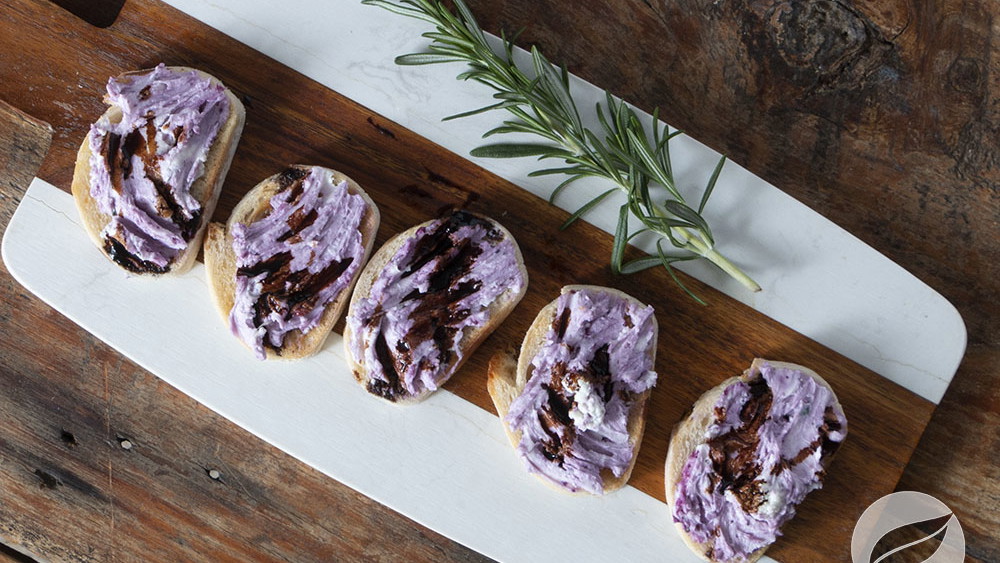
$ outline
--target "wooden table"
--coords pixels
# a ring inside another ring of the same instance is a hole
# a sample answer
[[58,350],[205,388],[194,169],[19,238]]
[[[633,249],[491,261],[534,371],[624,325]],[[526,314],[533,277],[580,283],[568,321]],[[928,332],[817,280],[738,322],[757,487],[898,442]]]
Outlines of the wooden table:
[[[521,44],[538,43],[551,59],[566,62],[570,70],[644,108],[660,107],[663,117],[820,212],[923,279],[957,306],[969,328],[969,350],[945,399],[938,408],[898,487],[931,493],[954,509],[965,530],[970,556],[983,561],[1000,560],[1000,401],[999,268],[1000,124],[997,10],[992,2],[945,0],[932,7],[898,1],[876,3],[788,2],[614,2],[550,0],[469,1],[488,30],[526,28]],[[56,560],[158,559],[183,553],[186,545],[211,545],[240,559],[352,559],[481,560],[481,556],[412,522],[264,444],[125,359],[23,290],[5,270],[0,270],[0,414],[0,491],[0,536],[10,549]],[[52,133],[47,126],[5,104],[0,107],[0,226],[5,226],[31,176],[43,165]]]

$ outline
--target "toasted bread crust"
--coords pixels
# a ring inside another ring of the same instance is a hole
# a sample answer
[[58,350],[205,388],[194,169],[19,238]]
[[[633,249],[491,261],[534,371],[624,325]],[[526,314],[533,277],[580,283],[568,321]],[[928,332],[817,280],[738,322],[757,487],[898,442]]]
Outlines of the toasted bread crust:
[[[772,361],[756,358],[743,374],[729,378],[707,391],[695,402],[689,415],[676,425],[672,432],[665,464],[665,494],[670,513],[673,514],[676,497],[676,492],[685,464],[697,446],[705,442],[705,431],[714,423],[716,416],[714,407],[727,387],[740,381],[748,381],[758,374],[761,366],[765,363],[777,368],[787,368],[799,370],[809,375],[821,385],[829,389],[834,400],[833,408],[843,417],[843,409],[830,385],[813,370],[793,363]],[[708,556],[713,546],[709,543],[700,543],[690,536],[680,523],[674,523],[682,540],[693,552],[706,561],[718,562]],[[751,563],[760,559],[770,546],[769,545],[756,550],[744,559],[733,560],[729,562]],[[832,459],[831,455],[826,460],[826,464]]]
[[[516,448],[521,441],[521,432],[510,427],[506,420],[512,401],[521,394],[531,376],[530,363],[544,342],[547,332],[557,314],[558,298],[542,308],[527,331],[520,348],[520,354],[516,361],[512,350],[499,351],[491,360],[488,371],[487,388],[511,444]],[[636,396],[627,425],[633,452],[631,463],[621,476],[616,477],[608,470],[601,473],[605,495],[622,487],[628,482],[636,461],[644,432],[646,406],[651,390]],[[632,302],[641,304],[637,299],[616,289],[585,285],[570,285],[562,288],[561,293],[584,289],[610,293]],[[587,491],[570,492],[541,476],[536,476],[546,485],[561,492],[570,494],[589,495]],[[650,347],[652,358],[655,362],[658,327],[654,322],[654,332]]]
[[[267,178],[249,191],[234,208],[226,224],[210,223],[204,247],[204,257],[211,293],[217,308],[228,326],[229,316],[235,301],[237,261],[233,247],[232,228],[236,223],[249,224],[260,219],[269,208],[271,198],[280,190],[279,173]],[[292,360],[307,357],[319,351],[348,302],[352,290],[362,271],[359,267],[346,287],[325,309],[318,325],[305,334],[296,329],[287,334],[280,353],[270,348],[266,348],[267,358]],[[362,237],[363,254],[361,258],[363,264],[371,253],[380,221],[380,214],[378,208],[365,191],[352,179],[340,172],[330,169],[320,168],[331,175],[334,185],[346,180],[348,187],[348,193],[362,197],[366,204],[366,210],[359,227]],[[303,165],[294,165],[289,168],[308,170],[315,167]]]
[[[473,214],[482,219],[486,219],[503,233],[504,238],[514,242],[517,265],[524,280],[519,291],[506,291],[490,305],[488,312],[489,321],[485,324],[463,332],[459,347],[464,352],[459,359],[453,360],[446,369],[447,377],[438,383],[440,388],[464,363],[487,337],[505,320],[526,293],[528,282],[528,275],[519,247],[510,232],[497,222],[481,215]],[[379,274],[393,258],[405,242],[411,238],[422,228],[431,224],[436,220],[430,220],[414,226],[392,237],[373,254],[357,283],[350,304],[348,316],[351,317],[359,301],[370,296],[373,285]],[[352,352],[353,341],[357,338],[348,322],[344,330],[344,339],[346,355],[349,367],[358,383],[367,388],[371,378],[366,367],[356,361]],[[396,404],[412,404],[422,401],[434,391],[426,391],[417,395],[401,395],[392,402]]]
[[[245,122],[245,108],[238,98],[227,87],[225,91],[230,107],[229,115],[220,128],[206,158],[203,175],[192,184],[191,193],[203,205],[199,226],[185,250],[179,254],[167,271],[162,274],[148,272],[140,275],[180,275],[190,270],[196,260],[208,224],[216,206]],[[71,190],[86,232],[97,247],[107,256],[101,232],[112,218],[100,212],[95,201],[90,194],[90,132],[83,141],[77,155]],[[112,122],[119,122],[122,117],[121,107],[112,106],[102,115]],[[167,67],[179,72],[195,71],[212,82],[222,84],[218,79],[202,71],[185,67]],[[148,69],[125,73],[121,76],[137,75],[152,72]]]

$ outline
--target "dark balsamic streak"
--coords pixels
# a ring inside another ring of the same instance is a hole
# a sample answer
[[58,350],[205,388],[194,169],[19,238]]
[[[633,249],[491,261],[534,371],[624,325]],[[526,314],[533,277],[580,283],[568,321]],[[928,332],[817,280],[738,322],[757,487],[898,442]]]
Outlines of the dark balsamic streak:
[[366,388],[369,392],[392,402],[396,401],[398,397],[405,395],[406,393],[401,384],[395,361],[388,347],[384,334],[380,332],[376,337],[374,345],[377,359],[383,366],[383,372],[387,378],[387,380],[378,379],[374,378],[369,381]]
[[[722,495],[727,490],[731,490],[747,513],[755,513],[767,497],[760,488],[762,467],[752,460],[760,439],[759,434],[761,426],[769,418],[773,395],[765,380],[759,375],[749,382],[750,397],[740,410],[741,426],[708,441],[713,469],[709,493],[716,491]],[[813,454],[818,448],[822,448],[821,461],[826,462],[841,444],[829,439],[830,433],[840,430],[841,424],[832,406],[828,406],[824,414],[824,420],[819,429],[819,437],[801,450],[791,459],[779,459],[770,473],[775,475],[800,463]],[[716,407],[715,412],[717,423],[725,419],[725,409]]]
[[731,490],[739,501],[744,511],[754,513],[764,501],[766,496],[760,488],[760,474],[762,470],[759,464],[754,463],[754,453],[760,440],[759,431],[769,414],[773,395],[764,378],[759,376],[748,382],[750,397],[741,409],[740,418],[742,425],[714,438],[709,440],[709,456],[713,466],[712,483],[711,488],[723,495],[726,490]]
[[[307,314],[316,307],[319,292],[338,280],[354,261],[351,257],[333,262],[319,272],[311,273],[306,269],[291,271],[292,254],[286,251],[252,265],[238,268],[236,275],[251,278],[265,274],[261,294],[254,305],[254,325],[259,327],[271,313],[278,313],[281,318],[287,321],[293,317]],[[287,202],[296,202],[303,194],[303,180],[309,173],[308,169],[289,167],[278,175],[279,193],[288,192]],[[307,213],[294,212],[287,222],[290,229],[279,238],[279,242],[299,236],[302,230],[312,224],[318,218],[318,212],[314,209]],[[264,339],[264,345],[280,354],[282,346],[271,343],[269,339]]]
[[[252,266],[239,268],[236,275],[251,278],[266,273],[261,294],[254,306],[255,315],[253,321],[255,326],[261,326],[266,317],[275,312],[285,320],[308,313],[315,307],[319,291],[335,282],[353,262],[353,257],[334,262],[316,274],[309,273],[308,269],[292,271],[290,265],[292,256],[289,252],[283,252]],[[265,342],[268,346],[277,351],[281,348]]]
[[118,175],[113,173],[118,167],[118,161],[121,142],[121,136],[115,133],[108,133],[102,142],[101,151],[104,157],[105,163],[109,171],[112,187],[117,193],[121,193],[122,185],[121,179]]
[[569,322],[571,313],[570,307],[566,307],[556,318],[553,329],[556,334],[559,341],[564,339]]
[[143,260],[139,258],[130,252],[115,238],[108,236],[105,240],[104,250],[111,260],[118,264],[127,270],[137,274],[148,273],[162,274],[167,272],[169,268],[160,266],[152,262]]
[[[541,443],[542,453],[546,458],[562,466],[565,456],[570,453],[576,437],[577,430],[569,414],[574,400],[574,394],[579,388],[579,380],[586,380],[594,388],[600,390],[602,400],[606,405],[611,399],[615,387],[610,368],[609,344],[604,344],[597,350],[585,369],[579,372],[571,372],[565,363],[561,362],[554,365],[547,384],[541,385],[547,391],[547,400],[538,415],[544,431],[549,438]],[[562,342],[568,320],[570,309],[566,308],[554,321],[553,328],[559,336],[557,340]],[[622,398],[627,402],[631,401],[631,397],[627,396]],[[563,428],[562,434],[557,431],[559,427]]]
[[119,153],[115,155],[115,161],[122,173],[122,179],[129,179],[133,173],[131,157],[139,151],[141,145],[144,144],[144,140],[138,129],[131,131],[122,138],[119,147]]
[[[303,209],[298,209],[288,218],[287,223],[289,230],[277,238],[278,243],[300,236],[301,232],[313,224],[318,217],[318,211],[314,208],[307,213],[303,213]],[[294,239],[293,243],[299,241]]]
[[[547,400],[538,414],[539,421],[547,437],[541,444],[542,453],[549,461],[553,461],[562,466],[565,460],[565,456],[570,453],[576,436],[569,412],[572,406],[572,401],[560,392],[561,382],[555,382],[555,386],[542,385],[547,394]],[[560,427],[566,429],[561,436],[558,430]]]
[[[279,192],[287,190],[295,184],[300,182],[308,173],[307,169],[296,167],[288,167],[278,175]],[[301,186],[299,186],[296,191],[292,190],[289,200],[294,201],[301,193]]]
[[588,375],[593,388],[601,390],[601,397],[606,405],[611,399],[613,391],[613,383],[610,366],[609,344],[603,344],[595,353],[588,367],[590,372]]
[[[385,373],[395,373],[396,382],[369,383],[369,392],[393,400],[405,391],[398,382],[398,375],[414,362],[411,350],[417,348],[421,342],[434,341],[441,366],[452,362],[450,347],[458,331],[457,325],[467,318],[471,311],[458,306],[463,299],[481,289],[481,281],[475,280],[457,283],[472,267],[482,250],[468,239],[457,239],[451,236],[463,226],[474,225],[487,230],[487,239],[492,242],[502,240],[502,234],[488,221],[463,211],[456,211],[447,216],[431,231],[426,233],[415,243],[412,257],[400,276],[405,279],[433,262],[434,270],[429,279],[427,291],[412,290],[402,301],[419,300],[418,304],[411,313],[412,329],[392,350],[386,343],[383,350],[376,349],[376,355]],[[370,327],[377,327],[384,315],[376,315],[364,323]],[[379,346],[379,339],[384,338],[380,330],[375,345]]]
[[[157,194],[156,213],[175,224],[179,229],[181,236],[187,243],[193,238],[201,222],[201,211],[196,212],[187,218],[169,187],[163,180],[159,173],[156,140],[156,129],[153,119],[149,118],[145,124],[146,132],[145,138],[138,128],[132,130],[123,137],[114,133],[108,133],[101,148],[111,179],[112,187],[118,194],[122,192],[124,180],[131,178],[134,172],[132,162],[133,156],[137,157],[143,162],[146,176],[152,183]],[[128,251],[123,241],[114,234],[110,234],[105,237],[104,250],[114,262],[134,273],[164,273],[170,270],[170,264],[164,267],[159,266],[149,261],[143,260]],[[174,132],[179,137],[185,133],[181,128]]]

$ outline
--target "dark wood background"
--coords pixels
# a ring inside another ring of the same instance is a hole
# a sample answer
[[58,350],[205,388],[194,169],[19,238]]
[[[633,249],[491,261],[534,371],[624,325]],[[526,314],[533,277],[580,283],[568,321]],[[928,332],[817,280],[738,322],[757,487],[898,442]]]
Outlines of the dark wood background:
[[[958,306],[969,327],[970,351],[905,472],[900,486],[934,494],[955,510],[964,526],[972,557],[998,560],[1000,492],[1000,406],[995,383],[1000,362],[997,324],[997,86],[992,3],[941,3],[933,9],[904,3],[856,4],[821,2],[612,3],[608,2],[469,2],[488,30],[527,28],[521,43],[537,42],[553,60],[565,61],[572,71],[645,108],[660,106],[666,120],[721,151],[849,230],[920,277]],[[41,338],[7,340],[2,349],[5,386],[0,411],[9,418],[0,437],[0,468],[6,472],[0,509],[0,533],[11,546],[51,559],[168,558],[187,548],[265,558],[326,559],[479,559],[478,555],[420,527],[263,444],[124,359],[25,292],[4,270],[0,279],[4,335],[39,334]],[[65,176],[65,155],[45,157],[49,129],[6,106],[0,131],[3,225],[34,170]],[[67,152],[90,117],[63,118],[54,133],[53,153]],[[47,3],[28,0],[14,5],[33,10]],[[72,519],[79,514],[100,514],[100,522]],[[233,522],[253,523],[251,531],[232,529]],[[3,65],[24,64],[0,54]],[[249,164],[248,176],[267,174]]]

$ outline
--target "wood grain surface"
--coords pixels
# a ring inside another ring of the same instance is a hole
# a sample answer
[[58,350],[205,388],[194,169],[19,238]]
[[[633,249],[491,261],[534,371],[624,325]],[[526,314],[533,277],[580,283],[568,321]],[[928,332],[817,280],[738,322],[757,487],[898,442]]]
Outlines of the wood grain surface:
[[[479,357],[518,335],[561,284],[582,281],[611,284],[653,301],[675,327],[704,326],[708,343],[691,349],[682,330],[661,339],[662,391],[654,395],[650,428],[632,484],[660,499],[666,431],[703,388],[744,368],[754,354],[814,364],[838,387],[852,424],[852,435],[835,465],[829,487],[809,500],[772,554],[785,561],[843,559],[853,522],[868,503],[893,488],[932,406],[782,327],[695,283],[713,307],[699,307],[672,288],[663,275],[613,279],[604,266],[611,238],[581,225],[571,243],[525,244],[554,238],[549,226],[561,215],[506,183],[239,44],[153,1],[128,2],[115,25],[101,31],[43,1],[15,0],[6,9],[0,41],[0,99],[54,126],[52,147],[37,174],[66,189],[75,151],[90,121],[104,110],[98,96],[108,75],[162,61],[201,67],[218,76],[244,98],[248,111],[247,128],[216,216],[222,219],[246,189],[288,162],[316,162],[346,170],[370,191],[384,213],[380,239],[451,206],[491,211],[527,246],[532,292]],[[368,500],[258,441],[128,362],[23,291],[4,271],[0,280],[0,329],[4,335],[33,335],[0,343],[0,373],[6,390],[0,405],[6,423],[0,426],[2,444],[0,532],[8,545],[52,559],[296,559],[365,558],[474,559],[478,556]],[[784,86],[754,87],[754,95],[725,97],[732,76],[714,67],[704,77],[705,91],[676,92],[678,66],[696,64],[673,59],[682,47],[705,58],[740,50],[741,33],[717,46],[707,38],[729,19],[695,10],[671,18],[664,7],[625,3],[613,13],[560,13],[554,4],[502,3],[472,3],[488,27],[531,25],[526,41],[547,37],[558,26],[575,25],[581,36],[543,45],[552,58],[578,66],[571,69],[600,84],[630,88],[619,93],[640,104],[664,104],[663,92],[672,91],[667,120],[733,155],[750,168],[842,224],[851,220],[857,235],[877,239],[886,233],[860,221],[897,189],[903,202],[915,193],[875,180],[847,191],[867,203],[859,210],[844,202],[824,210],[846,190],[830,192],[843,172],[837,166],[818,179],[812,166],[789,166],[793,147],[805,158],[826,159],[825,149],[786,138],[784,153],[770,154],[772,144],[791,130],[778,110],[760,111],[803,96],[810,62],[798,73],[783,67],[766,78]],[[976,554],[989,559],[991,515],[967,510],[939,480],[946,439],[923,440],[928,453],[909,467],[919,489],[937,495],[957,510]],[[4,226],[23,185],[43,150],[47,130],[7,108],[0,117],[23,127],[2,129],[3,147],[20,172],[3,173]],[[983,175],[984,188],[968,188],[979,203],[938,212],[986,216],[983,235],[969,226],[966,241],[986,258],[995,253],[995,180]],[[640,76],[618,77],[613,70],[650,67],[628,59],[639,54],[614,49],[624,29],[662,47],[663,66]],[[704,117],[720,102],[784,125],[747,124],[737,135]],[[448,388],[484,408],[493,410],[481,384],[482,362],[471,362]],[[895,171],[897,181],[917,181],[875,153],[838,153],[837,159],[875,179],[882,166]],[[838,112],[833,96],[801,111],[804,131],[833,120],[864,119]],[[994,377],[996,343],[984,338],[983,356],[976,356],[980,377]],[[974,396],[983,411],[955,410],[997,426],[997,401]],[[995,296],[996,279],[965,273],[982,283],[962,290]],[[910,153],[937,153],[911,139],[904,154],[916,165],[933,167]],[[837,467],[874,466],[879,469],[859,480]],[[965,471],[981,480],[996,468],[981,461]],[[772,45],[743,56],[749,74]],[[595,25],[605,29],[603,41],[587,45],[585,38]],[[617,64],[586,65],[605,48]],[[7,131],[26,131],[32,142],[7,141]],[[949,204],[933,199],[916,207],[933,212]],[[756,23],[773,26],[785,21],[780,11]],[[671,353],[671,339],[691,350],[683,355]],[[880,90],[874,87],[860,102],[875,104]],[[839,136],[861,136],[857,123]],[[661,35],[673,29],[674,51]],[[966,431],[965,453],[977,438]],[[247,73],[248,60],[266,72]],[[823,47],[798,46],[814,56]],[[885,230],[896,228],[894,218],[884,218]],[[816,14],[798,15],[807,21],[824,19]],[[710,342],[732,342],[724,350]],[[740,9],[739,2],[715,9]]]

